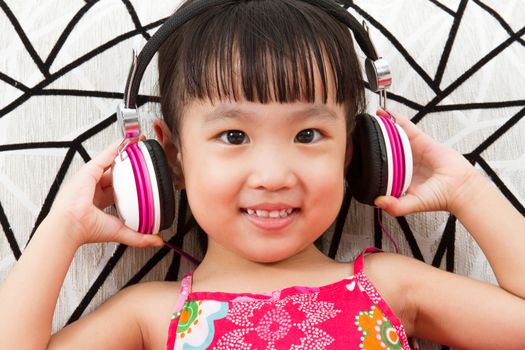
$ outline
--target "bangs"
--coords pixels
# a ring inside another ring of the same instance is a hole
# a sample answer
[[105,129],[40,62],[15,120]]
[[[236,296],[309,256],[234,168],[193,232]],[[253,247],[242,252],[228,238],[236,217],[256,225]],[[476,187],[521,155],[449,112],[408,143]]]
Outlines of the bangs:
[[277,102],[282,103],[299,101],[304,102],[326,101],[330,97],[337,103],[350,105],[349,112],[356,114],[364,107],[364,85],[359,64],[354,51],[352,37],[348,28],[319,8],[298,0],[250,0],[244,1],[227,1],[223,4],[212,8],[189,21],[173,34],[159,51],[159,77],[161,101],[164,117],[172,116],[192,99],[243,101],[264,103]]

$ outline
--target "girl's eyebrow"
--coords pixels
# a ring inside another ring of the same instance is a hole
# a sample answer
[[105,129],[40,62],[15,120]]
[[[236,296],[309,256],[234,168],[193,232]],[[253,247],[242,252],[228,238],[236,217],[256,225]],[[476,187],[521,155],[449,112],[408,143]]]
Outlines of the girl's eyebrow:
[[314,117],[318,117],[330,119],[334,120],[338,118],[337,114],[333,110],[327,106],[323,104],[324,105],[313,105],[306,108],[297,112],[293,113],[293,117],[296,118],[298,117],[306,119]]
[[256,117],[253,113],[236,107],[219,107],[211,112],[205,115],[205,123],[213,122],[213,121],[225,119],[252,119]]
[[[233,119],[242,119],[248,121],[255,121],[259,115],[251,111],[236,107],[218,107],[217,109],[205,115],[204,122],[207,123],[213,122],[218,120]],[[295,111],[286,117],[289,119],[309,119],[316,118],[326,119],[329,121],[335,121],[338,117],[334,111],[325,105],[312,105],[302,109]]]

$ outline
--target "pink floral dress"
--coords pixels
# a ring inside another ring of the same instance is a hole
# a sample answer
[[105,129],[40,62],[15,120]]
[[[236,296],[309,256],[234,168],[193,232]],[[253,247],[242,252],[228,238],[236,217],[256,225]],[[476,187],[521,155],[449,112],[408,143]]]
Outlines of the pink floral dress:
[[216,292],[191,292],[192,274],[186,275],[182,281],[180,297],[175,308],[169,328],[167,349],[215,349],[219,350],[246,349],[254,350],[273,349],[410,349],[404,328],[363,272],[364,254],[377,251],[369,247],[354,262],[354,275],[337,282],[320,287],[291,287],[265,294],[239,294]]

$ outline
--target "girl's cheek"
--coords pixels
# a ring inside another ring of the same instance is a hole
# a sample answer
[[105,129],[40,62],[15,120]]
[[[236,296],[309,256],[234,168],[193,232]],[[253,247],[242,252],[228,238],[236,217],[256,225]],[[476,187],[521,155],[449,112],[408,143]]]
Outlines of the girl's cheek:
[[338,211],[344,195],[344,167],[338,160],[334,159],[330,161],[320,162],[311,164],[309,171],[304,170],[305,178],[305,182],[309,191],[310,195],[309,199],[315,203],[323,203],[329,207],[336,206]]
[[230,162],[210,159],[203,159],[199,168],[194,170],[192,179],[190,180],[199,192],[205,197],[215,196],[218,198],[222,198],[234,195],[234,191],[238,188],[241,181],[242,173],[241,169]]

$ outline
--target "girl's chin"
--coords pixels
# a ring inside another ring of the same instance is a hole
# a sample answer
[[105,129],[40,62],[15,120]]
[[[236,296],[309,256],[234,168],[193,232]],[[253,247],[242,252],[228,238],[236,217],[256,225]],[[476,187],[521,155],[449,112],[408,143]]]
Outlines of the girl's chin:
[[239,248],[243,250],[238,253],[242,258],[254,263],[267,264],[273,264],[286,262],[289,258],[295,257],[305,249],[303,247],[291,246],[287,246],[284,242],[279,244],[268,244],[264,247],[260,246],[249,250],[241,248]]

